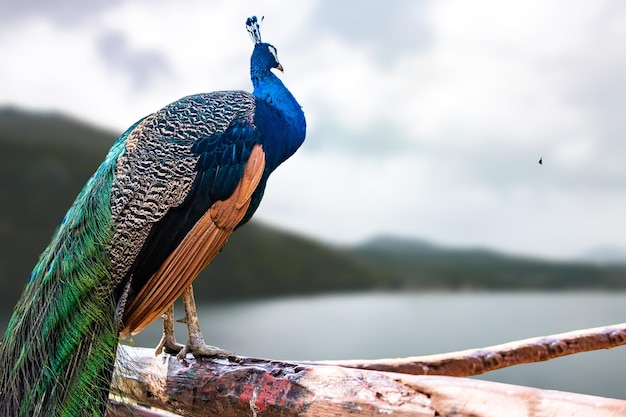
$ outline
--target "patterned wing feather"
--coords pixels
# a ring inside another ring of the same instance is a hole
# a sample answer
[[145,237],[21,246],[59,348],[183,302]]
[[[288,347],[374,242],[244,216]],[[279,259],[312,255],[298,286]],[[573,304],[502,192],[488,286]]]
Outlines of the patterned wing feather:
[[229,198],[215,202],[199,220],[138,293],[127,305],[124,314],[124,329],[121,336],[126,336],[130,333],[138,333],[163,314],[168,307],[177,299],[203,268],[207,266],[219,252],[236,226],[240,223],[247,211],[253,194],[258,186],[264,171],[265,157],[262,146],[257,144],[254,147],[248,160],[242,177],[235,190]]
[[[129,316],[136,321],[139,314],[135,309],[146,304],[138,298],[147,297],[149,290],[168,300],[178,293],[178,283],[190,282],[199,271],[196,266],[207,262],[194,261],[195,252],[205,250],[196,246],[195,239],[214,240],[210,247],[221,247],[228,237],[222,232],[209,232],[210,226],[203,230],[197,224],[211,223],[204,217],[219,200],[218,207],[231,199],[238,188],[256,187],[260,182],[247,179],[240,185],[248,166],[259,168],[259,161],[248,164],[254,148],[255,158],[265,154],[260,146],[261,138],[254,124],[255,98],[247,92],[229,91],[192,96],[182,99],[143,119],[127,137],[125,153],[118,158],[111,194],[111,211],[114,224],[114,232],[109,251],[113,269],[113,280],[118,301],[118,314],[128,331],[132,326],[127,324]],[[237,204],[242,204],[242,210],[248,197],[235,198]],[[158,296],[149,297],[154,303]]]

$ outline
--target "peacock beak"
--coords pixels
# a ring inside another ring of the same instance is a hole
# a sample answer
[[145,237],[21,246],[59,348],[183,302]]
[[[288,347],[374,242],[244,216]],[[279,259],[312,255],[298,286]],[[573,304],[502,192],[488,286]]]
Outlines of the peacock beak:
[[284,72],[282,65],[279,62],[275,68],[282,72]]

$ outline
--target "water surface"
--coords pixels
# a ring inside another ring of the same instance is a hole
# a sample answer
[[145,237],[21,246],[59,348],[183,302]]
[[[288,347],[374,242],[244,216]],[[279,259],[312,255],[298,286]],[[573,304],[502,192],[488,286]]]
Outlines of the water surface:
[[[258,301],[216,304],[198,308],[201,324],[207,342],[235,352],[240,355],[280,359],[304,360],[402,357],[446,352],[486,346],[532,337],[618,323],[626,321],[626,293],[540,293],[495,292],[477,293],[380,293],[303,297]],[[626,399],[626,347],[611,350],[581,354],[537,364],[519,366],[486,374],[479,378],[494,381]],[[134,338],[138,346],[155,346],[160,337],[160,322]],[[186,340],[186,329],[181,325],[177,329],[180,340]],[[179,307],[177,317],[183,314]]]

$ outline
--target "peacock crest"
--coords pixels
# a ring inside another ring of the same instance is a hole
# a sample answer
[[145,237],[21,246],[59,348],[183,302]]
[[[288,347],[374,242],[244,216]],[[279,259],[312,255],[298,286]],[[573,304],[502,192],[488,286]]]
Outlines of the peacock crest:
[[260,22],[255,15],[246,19],[246,28],[249,33],[252,40],[255,44],[261,44],[261,37],[260,26],[264,18],[262,16]]

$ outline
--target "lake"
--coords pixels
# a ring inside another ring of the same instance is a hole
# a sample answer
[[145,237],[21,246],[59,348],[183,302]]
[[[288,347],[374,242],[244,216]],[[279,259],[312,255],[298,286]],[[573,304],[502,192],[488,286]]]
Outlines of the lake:
[[[526,338],[618,323],[626,321],[626,293],[584,292],[562,293],[524,292],[466,292],[462,293],[374,293],[287,298],[258,301],[219,303],[199,307],[200,322],[207,342],[241,355],[278,359],[305,360],[403,357],[447,352],[487,346]],[[489,373],[478,378],[506,383],[626,399],[626,346],[616,349],[581,354],[536,364],[524,365]],[[138,346],[155,346],[160,339],[161,323],[157,322],[135,337],[133,343]],[[176,324],[180,342],[186,341],[187,334],[184,325]],[[182,308],[178,308],[176,317],[182,316]],[[0,324],[6,326],[6,317]]]
[[[333,359],[365,359],[414,356],[483,347],[526,338],[618,323],[626,321],[626,293],[582,292],[564,293],[469,292],[465,293],[375,293],[305,297],[216,304],[198,308],[206,342],[242,355],[277,359],[310,360]],[[626,399],[626,346],[616,349],[581,354],[536,364],[523,365],[482,375],[480,379],[551,389]],[[155,346],[160,338],[160,322],[135,337],[137,346]],[[186,341],[186,328],[178,324],[177,333],[181,342]],[[176,317],[182,316],[182,308],[178,308]]]

